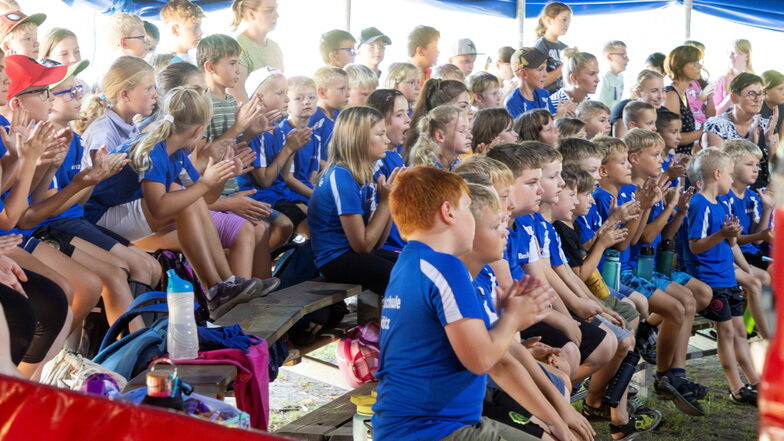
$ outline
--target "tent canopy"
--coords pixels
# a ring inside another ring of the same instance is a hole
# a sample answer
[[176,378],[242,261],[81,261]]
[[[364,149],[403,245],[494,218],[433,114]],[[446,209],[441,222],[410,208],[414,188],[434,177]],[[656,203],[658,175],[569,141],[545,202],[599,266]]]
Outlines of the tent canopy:
[[[693,0],[693,9],[704,13],[747,25],[775,31],[784,32],[784,11],[779,0]],[[683,0],[564,0],[578,15],[602,14],[639,11],[661,8],[673,3],[683,3]],[[118,12],[129,12],[138,14],[144,17],[157,17],[161,7],[166,4],[167,0],[62,0],[70,5],[77,2],[86,3],[109,15]],[[512,18],[517,17],[517,0],[419,0],[427,3],[436,4],[473,13],[479,13]],[[231,6],[231,0],[192,0],[206,11],[224,9]],[[526,0],[525,16],[536,17],[548,1],[544,0]]]

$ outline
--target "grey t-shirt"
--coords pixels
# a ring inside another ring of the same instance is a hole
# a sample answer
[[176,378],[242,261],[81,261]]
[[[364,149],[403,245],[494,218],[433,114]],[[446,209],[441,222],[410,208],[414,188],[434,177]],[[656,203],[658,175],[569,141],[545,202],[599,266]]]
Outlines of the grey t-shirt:
[[[568,47],[567,45],[560,41],[555,43],[549,41],[543,37],[541,37],[534,43],[534,48],[535,48],[548,55],[547,63],[547,72],[550,72],[554,70],[562,64],[560,51]],[[558,90],[563,86],[562,82],[562,78],[559,77],[555,82],[550,85],[545,87],[550,93],[552,93]]]

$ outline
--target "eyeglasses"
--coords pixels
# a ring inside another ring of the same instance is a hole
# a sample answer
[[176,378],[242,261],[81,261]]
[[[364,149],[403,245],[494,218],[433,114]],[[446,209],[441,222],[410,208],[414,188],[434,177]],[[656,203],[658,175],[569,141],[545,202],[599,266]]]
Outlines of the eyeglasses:
[[148,42],[148,39],[146,35],[141,35],[143,36],[138,36],[122,37],[125,39],[139,39],[146,43]]
[[50,90],[47,88],[41,88],[43,89],[39,89],[23,92],[22,92],[16,95],[16,97],[20,97],[24,95],[36,95],[40,94],[40,96],[44,101],[48,100],[51,96]]
[[52,93],[52,95],[57,96],[68,94],[66,100],[67,101],[79,99],[83,96],[83,85],[77,85],[72,88],[61,92]]
[[765,95],[765,93],[763,92],[749,91],[744,94],[746,98],[748,98],[752,100],[756,100],[759,99]]
[[622,57],[623,59],[628,60],[629,60],[628,54],[626,53],[608,53],[611,55],[617,55]]
[[338,48],[333,50],[336,51],[346,51],[351,55],[356,55],[356,50],[352,47],[350,48]]

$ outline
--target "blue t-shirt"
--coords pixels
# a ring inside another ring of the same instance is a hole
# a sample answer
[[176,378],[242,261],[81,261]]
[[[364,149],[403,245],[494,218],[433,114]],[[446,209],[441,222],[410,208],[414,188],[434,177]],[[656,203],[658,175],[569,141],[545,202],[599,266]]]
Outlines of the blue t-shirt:
[[[629,269],[636,270],[641,249],[645,246],[652,246],[655,252],[657,251],[658,245],[661,241],[661,233],[658,233],[651,243],[643,243],[641,240],[636,244],[630,246],[630,256],[627,267],[621,270]],[[663,201],[660,201],[653,205],[650,211],[647,223],[649,224],[655,221],[663,212],[665,207]],[[633,191],[636,191],[637,187],[633,185]]]
[[[388,178],[395,168],[406,168],[403,159],[397,151],[387,151],[384,158],[376,161],[374,173],[374,179],[375,181],[381,174]],[[395,222],[393,220],[390,230],[389,235],[385,243],[381,248],[385,250],[399,252],[402,250],[406,243],[400,234]]]
[[[275,178],[269,187],[261,187],[251,172],[237,176],[237,183],[241,191],[250,190],[256,190],[256,193],[248,196],[255,200],[267,203],[273,206],[279,201],[284,200],[293,200],[293,193],[288,186],[280,173]],[[287,138],[280,127],[270,132],[265,132],[254,137],[249,144],[250,148],[256,153],[256,158],[252,164],[253,168],[265,168],[271,165],[275,159],[280,153],[284,146]]]
[[[695,255],[696,263],[696,277],[713,288],[732,288],[737,286],[734,269],[734,259],[731,247],[725,239],[715,246],[701,253]],[[707,237],[721,230],[723,224],[730,211],[728,206],[724,202],[712,203],[700,193],[696,193],[691,199],[688,216],[689,222],[689,230],[688,239],[699,239]]]
[[[4,116],[0,115],[0,127],[5,128],[7,133],[10,127],[10,123]],[[2,139],[1,137],[0,140],[0,158],[4,157],[7,153],[7,148]]]
[[473,282],[475,288],[483,305],[491,325],[495,323],[499,318],[497,312],[496,306],[497,298],[497,293],[496,289],[498,285],[496,277],[492,269],[489,265],[485,265],[479,272]]
[[314,251],[316,266],[319,268],[352,249],[350,245],[340,220],[341,215],[357,214],[361,215],[366,225],[376,206],[376,191],[375,184],[371,183],[361,186],[354,178],[349,169],[342,165],[336,165],[329,169],[320,178],[311,197],[308,208],[308,223],[311,234],[311,243]]
[[[310,179],[314,172],[318,172],[319,168],[319,139],[315,136],[311,136],[310,141],[295,153],[291,171],[294,177],[312,190],[313,186]],[[307,203],[309,199],[302,195],[290,189],[290,200],[294,202],[300,202]],[[285,119],[279,126],[285,137],[294,127]]]
[[594,202],[585,216],[581,216],[576,219],[574,223],[577,231],[579,231],[581,243],[585,243],[592,239],[603,223],[603,219],[599,216],[596,203]]
[[541,253],[541,257],[550,259],[550,266],[558,266],[566,263],[566,259],[563,253],[560,237],[551,223],[546,220],[541,214],[537,212],[533,216],[534,221],[533,225],[535,234]]
[[534,89],[534,98],[532,101],[525,98],[522,94],[519,89],[515,89],[512,93],[508,95],[504,103],[504,106],[511,115],[513,119],[530,110],[543,108],[548,110],[553,114],[555,114],[555,109],[549,99],[550,93],[545,89]]
[[[738,217],[740,223],[743,228],[741,235],[747,235],[751,234],[751,227],[755,224],[760,222],[762,214],[762,202],[760,196],[756,193],[747,188],[742,199],[731,189],[728,194],[720,197],[719,201],[724,202],[729,206],[732,215]],[[745,253],[758,254],[762,251],[759,245],[754,243],[749,243],[740,245],[740,249]]]
[[413,440],[439,440],[464,426],[478,423],[481,417],[483,399],[487,382],[487,375],[475,375],[464,367],[453,350],[443,327],[465,318],[482,320],[486,327],[490,327],[489,319],[472,283],[471,277],[463,263],[454,256],[437,252],[421,242],[409,241],[393,268],[384,298],[381,321],[377,400],[374,406],[373,427],[374,439],[406,441]]
[[[117,174],[103,181],[96,186],[90,198],[84,208],[86,218],[93,222],[97,222],[109,208],[137,200],[143,197],[141,182],[147,180],[163,184],[168,192],[171,185],[175,182],[186,187],[199,180],[200,174],[193,166],[184,150],[178,150],[169,156],[166,149],[166,140],[154,146],[149,155],[149,168],[141,172],[135,171],[129,163]],[[117,148],[114,152],[127,152],[130,148],[133,141],[128,141]]]
[[322,160],[326,161],[328,158],[328,149],[334,128],[335,121],[340,111],[336,109],[330,119],[320,107],[317,107],[316,111],[309,121],[308,126],[318,138],[319,148],[318,157]]
[[[55,173],[51,186],[59,191],[61,191],[72,182],[74,177],[81,171],[81,162],[84,149],[81,138],[78,134],[74,133],[66,156],[61,165]],[[84,215],[84,209],[81,204],[76,203],[57,216],[46,220],[42,223],[44,225],[58,219],[74,218],[82,218]]]
[[[610,193],[600,187],[598,187],[593,194],[594,199],[596,203],[597,213],[601,219],[608,219],[612,200],[615,197]],[[625,203],[635,199],[634,192],[636,188],[633,184],[620,187],[617,199],[617,206],[621,206]],[[631,269],[629,264],[630,254],[630,249],[628,247],[620,253],[620,260],[622,271]],[[604,261],[604,257],[602,257],[599,268],[601,271]]]
[[507,246],[505,254],[505,258],[509,264],[511,276],[515,280],[521,280],[525,274],[523,266],[529,263],[533,263],[539,259],[539,251],[534,229],[533,224],[533,218],[529,215],[524,215],[519,217],[514,220],[512,228],[509,229],[509,235],[507,239]]

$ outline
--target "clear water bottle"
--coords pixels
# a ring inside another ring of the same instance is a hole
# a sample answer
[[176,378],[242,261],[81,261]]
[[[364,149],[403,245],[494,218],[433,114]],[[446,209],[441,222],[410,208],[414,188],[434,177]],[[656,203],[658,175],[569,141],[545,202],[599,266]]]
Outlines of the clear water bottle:
[[174,270],[170,270],[166,272],[168,277],[167,294],[167,302],[169,313],[169,318],[167,336],[167,346],[170,360],[188,360],[197,358],[199,346],[196,321],[194,315],[194,297],[193,286],[188,282],[178,277]]
[[636,275],[649,281],[652,279],[654,266],[654,255],[655,251],[653,247],[648,245],[649,246],[642,246],[639,253],[637,267]]
[[352,429],[353,441],[372,441],[372,427],[370,426],[373,415],[372,407],[376,401],[376,392],[375,390],[369,395],[363,395],[357,394],[351,396],[350,401],[355,405],[357,410],[352,422]]
[[620,274],[621,270],[620,259],[620,252],[613,249],[605,250],[605,261],[603,265],[601,273],[608,287],[617,290],[620,284]]

